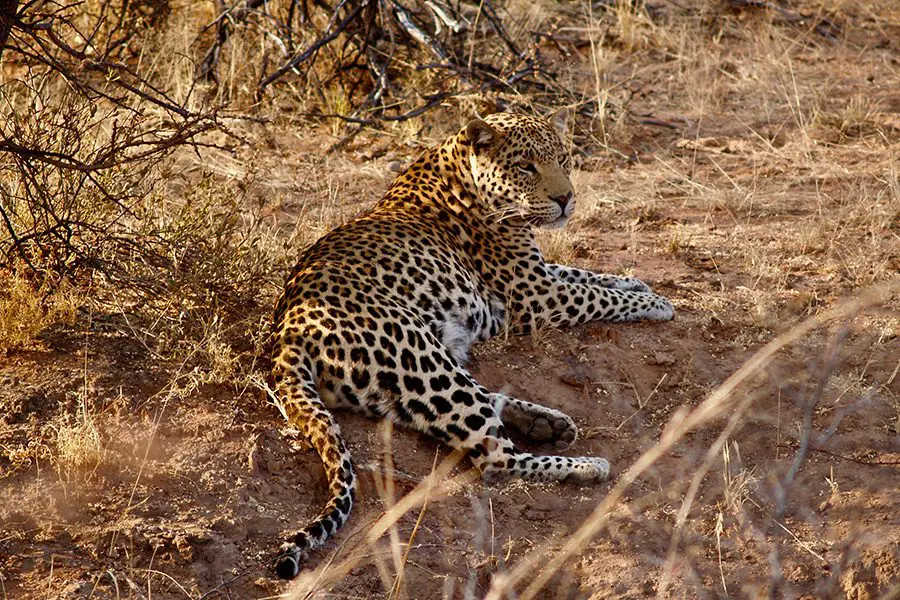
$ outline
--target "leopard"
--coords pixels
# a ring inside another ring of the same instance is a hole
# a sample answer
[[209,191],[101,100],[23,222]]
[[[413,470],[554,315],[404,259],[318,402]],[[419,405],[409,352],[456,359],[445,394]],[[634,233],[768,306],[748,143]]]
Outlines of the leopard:
[[577,439],[577,424],[564,412],[480,386],[466,366],[471,346],[505,332],[520,334],[590,322],[667,321],[675,317],[673,304],[640,280],[546,262],[536,242],[536,229],[565,227],[575,208],[568,124],[570,113],[565,107],[548,117],[506,112],[473,119],[445,141],[427,150],[397,177],[373,208],[337,227],[302,250],[275,306],[271,382],[274,402],[291,428],[304,436],[323,462],[330,498],[317,516],[286,538],[272,562],[277,577],[294,579],[309,558],[347,521],[353,506],[357,481],[353,460],[335,419],[335,410],[347,409],[420,432],[465,454],[487,482],[518,478],[533,482],[569,481],[590,484],[607,480],[611,468],[605,458],[531,454],[517,447],[508,431],[518,431],[524,439],[566,448]]

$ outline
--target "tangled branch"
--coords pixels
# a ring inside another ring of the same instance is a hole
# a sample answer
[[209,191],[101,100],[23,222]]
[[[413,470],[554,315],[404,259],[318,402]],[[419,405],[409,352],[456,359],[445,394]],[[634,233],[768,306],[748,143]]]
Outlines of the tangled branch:
[[[285,60],[269,72],[265,55],[256,95],[261,98],[272,87],[293,74],[311,89],[323,89],[330,85],[340,85],[349,99],[351,110],[345,113],[323,112],[316,115],[359,124],[405,120],[418,115],[453,96],[493,91],[514,95],[523,94],[548,104],[577,104],[581,113],[592,116],[600,111],[594,102],[577,98],[575,92],[560,84],[550,62],[541,54],[546,35],[520,29],[518,38],[510,33],[508,24],[512,17],[501,17],[491,0],[452,3],[441,0],[341,0],[333,6],[321,0],[309,6],[305,0],[291,0],[283,19],[262,0],[243,0],[222,10],[216,22],[216,34],[198,71],[198,78],[217,82],[216,68],[223,48],[239,25],[253,22],[271,38],[276,38]],[[422,72],[434,73],[425,91],[411,74]],[[307,35],[298,32],[298,24]]]
[[[46,274],[63,275],[84,266],[114,275],[115,261],[103,256],[150,253],[149,246],[134,239],[122,224],[136,217],[133,208],[153,183],[145,180],[151,169],[178,147],[197,148],[216,145],[200,139],[201,134],[222,129],[217,108],[195,109],[191,90],[177,97],[149,75],[139,72],[127,46],[169,10],[165,3],[106,2],[86,33],[78,4],[34,3],[0,0],[0,38],[4,63],[15,76],[6,78],[0,90],[3,118],[0,123],[0,267],[10,267],[15,260],[24,262],[36,277],[43,280]],[[144,256],[145,263],[163,260],[160,256]]]

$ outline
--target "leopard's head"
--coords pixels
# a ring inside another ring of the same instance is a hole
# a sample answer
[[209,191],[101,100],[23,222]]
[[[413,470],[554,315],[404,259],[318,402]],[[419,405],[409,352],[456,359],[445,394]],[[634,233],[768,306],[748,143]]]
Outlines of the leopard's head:
[[563,227],[574,210],[575,203],[570,178],[570,155],[566,144],[568,111],[562,108],[547,119],[518,114],[499,113],[469,122],[465,129],[465,136],[469,142],[468,165],[477,194],[490,220],[522,220],[533,225],[554,228]]

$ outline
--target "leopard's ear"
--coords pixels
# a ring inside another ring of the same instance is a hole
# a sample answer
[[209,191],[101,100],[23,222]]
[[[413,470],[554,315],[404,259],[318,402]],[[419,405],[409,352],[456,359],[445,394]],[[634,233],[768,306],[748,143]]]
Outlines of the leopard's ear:
[[484,120],[476,118],[469,122],[466,127],[466,138],[476,147],[482,147],[487,145],[494,141],[498,136],[497,131],[486,122]]
[[570,114],[570,110],[566,107],[563,107],[554,112],[548,119],[550,123],[564,141],[568,135],[568,129],[567,125]]

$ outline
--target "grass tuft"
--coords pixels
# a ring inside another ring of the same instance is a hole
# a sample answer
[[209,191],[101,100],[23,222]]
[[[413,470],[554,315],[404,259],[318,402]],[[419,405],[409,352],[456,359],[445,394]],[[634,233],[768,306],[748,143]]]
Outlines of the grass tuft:
[[49,285],[36,287],[18,270],[0,274],[6,281],[5,289],[0,288],[0,354],[4,354],[15,348],[26,346],[30,343],[45,329],[60,323],[72,324],[75,320],[76,312],[81,300],[75,290],[65,284],[51,290]]

